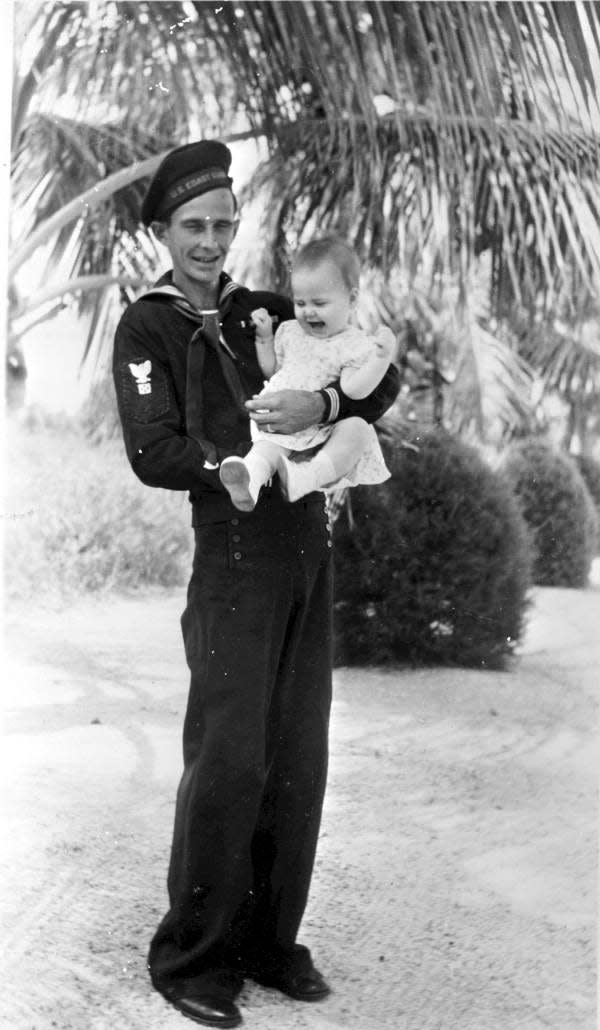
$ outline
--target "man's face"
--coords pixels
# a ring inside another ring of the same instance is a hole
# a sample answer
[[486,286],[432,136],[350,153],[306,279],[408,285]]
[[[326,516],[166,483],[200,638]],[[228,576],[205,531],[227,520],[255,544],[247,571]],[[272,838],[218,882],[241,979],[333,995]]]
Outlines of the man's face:
[[168,224],[156,223],[153,228],[161,242],[169,249],[173,265],[173,282],[181,288],[199,286],[205,287],[216,286],[237,228],[233,194],[227,188],[219,188],[195,197],[179,207],[172,213]]

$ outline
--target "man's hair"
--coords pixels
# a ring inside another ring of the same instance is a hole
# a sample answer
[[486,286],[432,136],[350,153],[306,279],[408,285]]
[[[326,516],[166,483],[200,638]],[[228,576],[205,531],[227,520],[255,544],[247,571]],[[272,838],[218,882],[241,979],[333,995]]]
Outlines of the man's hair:
[[358,288],[360,275],[360,262],[354,250],[342,238],[332,235],[312,240],[303,245],[295,255],[292,262],[292,273],[301,267],[308,267],[313,268],[326,260],[333,262],[339,270],[345,285],[349,291]]

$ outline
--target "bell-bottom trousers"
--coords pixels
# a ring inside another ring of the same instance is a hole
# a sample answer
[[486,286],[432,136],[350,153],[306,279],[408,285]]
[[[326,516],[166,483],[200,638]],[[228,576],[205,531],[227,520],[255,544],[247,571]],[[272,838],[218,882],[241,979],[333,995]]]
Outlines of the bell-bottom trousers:
[[182,628],[191,681],[183,734],[184,771],[178,790],[168,884],[170,906],[151,943],[148,966],[155,986],[167,995],[208,983],[229,970],[277,971],[305,950],[295,943],[308,895],[320,823],[327,768],[327,742],[331,692],[331,634],[332,578],[331,548],[323,495],[313,495],[295,504],[287,504],[276,490],[265,490],[254,512],[197,528],[195,555]]

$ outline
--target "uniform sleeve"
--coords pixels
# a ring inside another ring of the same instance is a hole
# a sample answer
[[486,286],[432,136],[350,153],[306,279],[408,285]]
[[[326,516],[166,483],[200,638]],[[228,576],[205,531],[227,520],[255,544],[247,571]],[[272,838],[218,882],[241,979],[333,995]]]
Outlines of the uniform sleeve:
[[343,392],[338,381],[330,384],[320,392],[325,404],[322,422],[335,422],[341,419],[352,416],[360,417],[369,423],[377,421],[391,406],[394,402],[400,389],[400,374],[395,364],[390,364],[383,378],[374,391],[368,397],[358,400],[353,400],[347,397]]
[[113,374],[126,452],[134,472],[145,485],[175,490],[193,491],[200,487],[205,491],[208,484],[218,491],[223,490],[218,477],[218,470],[206,470],[203,465],[207,457],[199,443],[185,435],[184,415],[177,403],[170,367],[161,354],[160,342],[140,324],[136,324],[128,309],[116,329],[113,357]]

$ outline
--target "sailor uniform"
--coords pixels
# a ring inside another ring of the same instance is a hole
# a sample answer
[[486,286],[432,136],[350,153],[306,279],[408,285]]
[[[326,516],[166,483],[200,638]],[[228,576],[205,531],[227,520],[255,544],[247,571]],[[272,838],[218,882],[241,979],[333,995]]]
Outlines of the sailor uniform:
[[[183,736],[184,769],[178,792],[168,882],[170,907],[151,942],[149,966],[154,985],[170,998],[210,984],[238,969],[273,973],[306,954],[295,942],[309,891],[327,770],[327,735],[331,693],[331,638],[332,576],[331,545],[323,494],[313,493],[294,504],[285,502],[276,481],[262,491],[254,512],[239,513],[221,484],[217,465],[226,455],[247,453],[251,445],[250,422],[242,400],[259,392],[264,382],[256,357],[251,311],[264,306],[279,322],[294,318],[291,301],[276,294],[238,287],[222,275],[218,317],[202,316],[166,277],[125,311],[116,332],[113,369],[126,449],[134,472],[147,485],[190,492],[196,552],[181,626],[191,678]],[[325,392],[326,417],[356,413],[372,423],[391,404],[398,390],[398,376],[393,366],[372,396],[351,402],[334,383]]]

